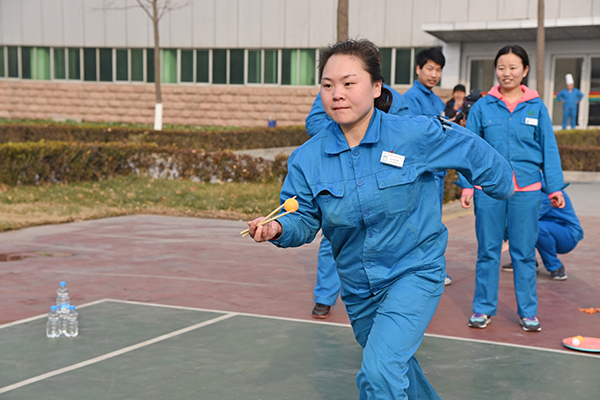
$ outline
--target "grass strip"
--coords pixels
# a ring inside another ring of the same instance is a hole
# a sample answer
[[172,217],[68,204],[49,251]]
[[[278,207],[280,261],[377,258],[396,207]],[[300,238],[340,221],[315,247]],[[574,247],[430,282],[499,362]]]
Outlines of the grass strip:
[[27,185],[12,187],[0,186],[0,231],[10,230],[46,224],[53,224],[133,214],[155,214],[162,215],[241,220],[249,220],[268,213],[279,205],[280,183],[258,184],[229,183],[221,184],[199,183],[184,179],[180,180],[154,179],[135,176],[127,176],[95,182],[45,185]]

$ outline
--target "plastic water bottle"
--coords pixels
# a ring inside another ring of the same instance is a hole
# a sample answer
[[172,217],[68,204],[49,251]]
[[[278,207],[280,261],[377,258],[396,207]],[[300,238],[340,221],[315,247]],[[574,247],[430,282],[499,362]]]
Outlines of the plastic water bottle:
[[46,330],[46,336],[49,338],[58,338],[61,334],[59,318],[59,315],[57,311],[57,306],[53,305],[49,314],[48,315]]
[[63,333],[65,337],[76,337],[79,331],[78,328],[78,314],[75,309],[76,308],[74,305],[70,305],[70,309],[69,309],[68,313],[63,316],[64,320],[63,327],[64,330]]
[[66,286],[66,282],[62,281],[64,282],[60,282],[59,287],[57,291],[57,308],[59,313],[65,313],[69,311],[70,300],[68,290]]

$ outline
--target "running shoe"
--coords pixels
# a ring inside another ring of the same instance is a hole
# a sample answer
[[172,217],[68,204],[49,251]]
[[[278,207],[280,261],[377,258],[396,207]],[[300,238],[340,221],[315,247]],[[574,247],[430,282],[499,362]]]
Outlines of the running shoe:
[[541,324],[540,323],[536,316],[532,317],[525,317],[527,318],[520,317],[520,324],[522,325],[522,329],[525,331],[530,332],[538,332],[542,330]]
[[485,314],[479,313],[474,313],[469,320],[468,325],[469,327],[480,328],[482,329],[487,327],[487,325],[491,323],[491,317]]
[[329,318],[331,306],[319,303],[315,303],[315,305],[312,311],[312,317],[314,318],[321,319]]
[[556,280],[563,281],[561,280],[566,280],[568,277],[565,270],[564,266],[561,266],[558,270],[552,271],[551,272],[551,279]]

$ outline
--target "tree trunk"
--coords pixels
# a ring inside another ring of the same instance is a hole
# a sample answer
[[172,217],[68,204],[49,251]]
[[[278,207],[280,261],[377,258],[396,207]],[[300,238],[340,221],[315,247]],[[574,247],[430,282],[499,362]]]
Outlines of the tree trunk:
[[538,15],[537,38],[537,67],[536,71],[537,79],[537,90],[541,99],[544,100],[544,92],[545,82],[544,71],[545,67],[544,63],[545,57],[545,46],[544,9],[544,0],[538,0]]
[[348,18],[349,0],[338,0],[337,17],[337,41],[344,41],[348,39]]
[[153,19],[152,17],[154,32],[154,69],[155,91],[156,96],[155,107],[154,130],[162,130],[162,101],[161,90],[160,57],[159,32],[159,18],[157,8],[157,0],[153,0]]

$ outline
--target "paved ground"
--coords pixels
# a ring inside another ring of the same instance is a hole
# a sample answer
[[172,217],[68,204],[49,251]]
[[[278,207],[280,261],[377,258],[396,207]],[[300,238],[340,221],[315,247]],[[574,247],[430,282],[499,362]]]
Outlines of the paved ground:
[[[318,242],[295,249],[279,249],[267,243],[257,244],[239,234],[246,226],[245,221],[234,221],[137,215],[58,225],[51,225],[0,233],[0,261],[0,276],[0,301],[6,305],[0,315],[0,398],[80,398],[82,389],[77,382],[98,378],[85,388],[86,398],[132,398],[131,387],[148,387],[146,398],[168,398],[177,389],[178,398],[195,398],[200,391],[208,399],[236,398],[241,395],[248,399],[309,398],[313,399],[356,398],[353,382],[361,350],[354,344],[343,304],[338,301],[328,322],[314,322],[310,316],[315,279]],[[563,338],[576,335],[600,337],[600,314],[580,313],[579,308],[600,307],[600,213],[598,205],[600,182],[575,182],[567,189],[584,228],[585,238],[573,252],[562,257],[570,279],[557,283],[543,270],[538,273],[539,316],[544,327],[541,333],[525,333],[519,328],[511,273],[501,273],[499,314],[485,331],[467,328],[474,286],[476,246],[473,211],[464,211],[454,203],[444,207],[444,221],[449,230],[447,264],[454,283],[446,288],[418,355],[427,375],[445,399],[484,398],[515,398],[547,399],[572,398],[585,399],[600,391],[600,383],[587,375],[599,353],[587,358],[560,345]],[[107,315],[96,315],[95,306],[81,309],[82,335],[73,342],[53,341],[43,337],[44,315],[55,301],[57,286],[59,281],[66,279],[74,305],[113,299],[199,310],[201,316],[188,319],[189,327],[202,327],[198,334],[172,335],[159,346],[108,359],[102,346],[147,340],[143,333],[176,331],[183,325],[181,320],[159,332],[163,317],[170,322],[173,313],[107,310]],[[157,362],[172,366],[176,380],[170,385],[153,385],[164,373],[162,369],[143,368]],[[237,318],[240,313],[295,320],[290,324],[273,325]],[[321,372],[342,389],[329,391],[311,383]],[[98,366],[78,367],[88,353],[92,360],[104,360]],[[64,396],[59,387],[75,388],[74,396]],[[214,313],[228,317],[239,325],[222,322]],[[216,321],[213,329],[204,329],[203,321]],[[288,369],[291,360],[302,359],[295,369]],[[324,354],[341,363],[327,364]],[[119,330],[101,321],[107,320],[118,324]],[[177,373],[181,362],[190,367]],[[333,330],[312,329],[316,324]],[[450,380],[452,370],[462,371]],[[96,320],[101,328],[89,325]],[[311,325],[295,325],[299,320]],[[574,398],[564,393],[580,393]]]

